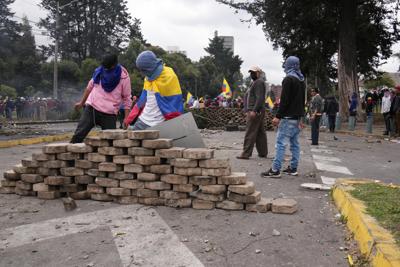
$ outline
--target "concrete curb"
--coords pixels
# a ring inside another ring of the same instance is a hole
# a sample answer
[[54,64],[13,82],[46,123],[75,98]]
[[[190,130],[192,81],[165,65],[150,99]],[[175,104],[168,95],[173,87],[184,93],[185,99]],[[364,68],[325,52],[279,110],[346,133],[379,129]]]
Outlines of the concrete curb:
[[354,238],[358,243],[361,253],[367,257],[373,266],[380,267],[396,267],[400,266],[400,250],[390,232],[379,225],[377,221],[372,217],[366,214],[366,208],[363,202],[352,197],[349,192],[351,190],[355,188],[351,185],[363,183],[373,183],[376,181],[365,179],[359,180],[343,179],[339,179],[333,188],[332,195],[335,203],[342,215],[347,218],[347,226],[354,234]]

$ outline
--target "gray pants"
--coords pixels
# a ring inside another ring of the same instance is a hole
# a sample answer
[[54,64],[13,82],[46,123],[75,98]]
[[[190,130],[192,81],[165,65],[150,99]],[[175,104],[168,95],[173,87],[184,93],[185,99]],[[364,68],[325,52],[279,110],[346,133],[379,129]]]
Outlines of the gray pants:
[[129,128],[132,130],[144,130],[150,127],[150,126],[146,124],[138,118],[134,125]]

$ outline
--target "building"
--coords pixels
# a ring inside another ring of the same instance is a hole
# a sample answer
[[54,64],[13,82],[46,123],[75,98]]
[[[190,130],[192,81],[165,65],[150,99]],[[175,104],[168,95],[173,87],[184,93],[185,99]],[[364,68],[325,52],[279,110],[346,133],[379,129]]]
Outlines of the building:
[[234,52],[234,37],[232,36],[218,36],[218,31],[215,31],[215,37],[217,37],[223,39],[223,46],[225,49],[229,49],[233,54]]
[[183,50],[180,50],[179,46],[167,46],[167,48],[166,49],[168,53],[180,53],[186,56],[187,56],[187,52]]

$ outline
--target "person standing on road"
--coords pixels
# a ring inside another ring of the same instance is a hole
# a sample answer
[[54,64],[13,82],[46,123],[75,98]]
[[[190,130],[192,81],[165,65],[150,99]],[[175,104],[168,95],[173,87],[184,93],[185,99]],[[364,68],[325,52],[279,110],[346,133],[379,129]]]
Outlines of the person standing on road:
[[391,117],[390,111],[391,105],[391,99],[389,90],[385,89],[387,90],[384,90],[384,96],[382,97],[382,101],[381,112],[383,116],[385,123],[385,131],[383,135],[389,135],[391,132],[391,125],[390,121]]
[[328,117],[329,125],[329,131],[334,134],[335,128],[337,112],[339,111],[339,105],[334,96],[332,96],[328,98],[327,99],[325,103],[325,107],[324,109]]
[[322,115],[323,107],[323,100],[321,96],[319,94],[319,90],[320,89],[316,88],[311,90],[312,99],[310,105],[310,110],[311,130],[311,134],[312,144],[310,145],[318,145],[319,136],[320,120]]
[[301,120],[304,115],[305,105],[305,86],[304,77],[300,69],[300,59],[294,56],[289,56],[286,60],[283,67],[286,75],[282,83],[282,90],[279,108],[273,122],[274,125],[279,125],[276,140],[276,154],[271,168],[266,172],[261,173],[261,176],[265,178],[278,178],[282,176],[280,172],[284,158],[286,146],[287,143],[290,143],[290,150],[292,154],[290,165],[283,172],[283,173],[295,176],[299,174],[297,170],[300,157],[299,135],[302,127],[303,127]]
[[349,102],[349,129],[350,131],[354,131],[355,130],[356,120],[357,113],[358,99],[357,93],[354,92],[351,97],[351,99]]
[[259,67],[255,66],[249,69],[249,71],[252,82],[245,95],[246,126],[246,130],[242,154],[236,157],[239,159],[250,159],[255,144],[258,154],[258,156],[263,158],[267,157],[268,152],[267,137],[264,126],[265,108],[265,102],[266,88],[264,79],[261,77],[262,71]]
[[398,137],[400,137],[400,89],[397,89],[395,97],[394,96],[391,108],[391,112],[393,115],[394,119],[395,131],[395,135]]
[[116,129],[117,116],[118,114],[120,105],[123,104],[125,108],[125,117],[129,112],[129,108],[131,105],[131,85],[128,71],[118,63],[117,55],[106,55],[103,59],[100,67],[96,68],[92,77],[88,84],[81,101],[75,104],[75,108],[78,109],[84,107],[83,113],[81,117],[76,130],[71,140],[71,143],[81,143],[90,131],[95,125],[99,125],[103,130],[108,129]]

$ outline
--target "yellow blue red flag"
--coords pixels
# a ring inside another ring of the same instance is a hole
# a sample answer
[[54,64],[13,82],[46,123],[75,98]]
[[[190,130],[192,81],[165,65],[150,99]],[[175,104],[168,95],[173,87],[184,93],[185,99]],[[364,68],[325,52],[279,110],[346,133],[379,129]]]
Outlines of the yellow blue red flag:
[[222,86],[222,95],[227,98],[228,98],[232,97],[232,93],[229,85],[225,78],[224,78]]

